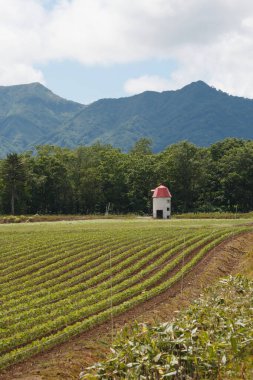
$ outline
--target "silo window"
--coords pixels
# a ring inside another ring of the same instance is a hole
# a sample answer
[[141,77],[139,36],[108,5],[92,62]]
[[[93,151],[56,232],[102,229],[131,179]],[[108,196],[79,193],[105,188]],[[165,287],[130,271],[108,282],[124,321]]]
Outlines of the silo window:
[[170,211],[170,208],[168,206],[167,211]]

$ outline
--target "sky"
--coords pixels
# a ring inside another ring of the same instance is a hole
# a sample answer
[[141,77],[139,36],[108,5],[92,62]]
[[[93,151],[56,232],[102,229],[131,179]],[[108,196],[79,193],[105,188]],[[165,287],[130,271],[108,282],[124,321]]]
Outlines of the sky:
[[87,104],[101,98],[130,96],[148,90],[156,91],[175,90],[194,81],[201,80],[216,88],[233,95],[253,98],[253,0],[66,0],[0,0],[0,85],[11,85],[35,82],[40,82],[57,94],[65,98]]

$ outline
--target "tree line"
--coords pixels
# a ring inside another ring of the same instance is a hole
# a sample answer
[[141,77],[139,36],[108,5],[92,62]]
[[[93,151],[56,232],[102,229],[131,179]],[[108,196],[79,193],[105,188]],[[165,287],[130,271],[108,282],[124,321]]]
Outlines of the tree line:
[[91,146],[82,146],[75,149],[62,148],[55,146],[38,146],[35,151],[31,151],[20,154],[14,153],[8,154],[6,158],[0,160],[0,214],[47,214],[51,213],[76,214],[104,213],[108,211],[114,213],[127,213],[131,212],[150,215],[152,206],[151,189],[162,183],[170,188],[172,195],[172,212],[182,213],[183,212],[237,211],[245,212],[253,210],[253,141],[233,138],[225,139],[206,148],[198,147],[187,141],[180,142],[169,146],[160,153],[153,153],[151,149],[151,141],[145,138],[139,140],[129,152],[125,153],[109,145],[104,145],[97,143]]

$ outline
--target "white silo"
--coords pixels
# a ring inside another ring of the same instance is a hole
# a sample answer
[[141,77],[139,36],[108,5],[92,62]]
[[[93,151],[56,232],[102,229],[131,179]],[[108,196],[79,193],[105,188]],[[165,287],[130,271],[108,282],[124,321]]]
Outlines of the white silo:
[[169,190],[166,186],[161,185],[151,191],[153,192],[153,218],[163,219],[167,219],[171,217],[171,200],[172,196]]

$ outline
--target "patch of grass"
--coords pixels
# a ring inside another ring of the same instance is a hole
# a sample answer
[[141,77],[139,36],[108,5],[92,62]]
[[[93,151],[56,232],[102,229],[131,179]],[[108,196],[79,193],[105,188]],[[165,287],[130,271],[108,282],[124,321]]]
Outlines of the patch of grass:
[[197,212],[195,213],[174,214],[172,218],[179,219],[249,219],[253,218],[253,212],[246,213],[242,213],[222,212]]
[[108,219],[132,219],[137,217],[137,214],[109,214],[108,215],[100,214],[78,215],[58,214],[42,215],[38,214],[30,215],[4,215],[0,216],[0,224],[18,223],[39,222],[48,222],[67,221],[90,220],[103,219],[107,220]]

